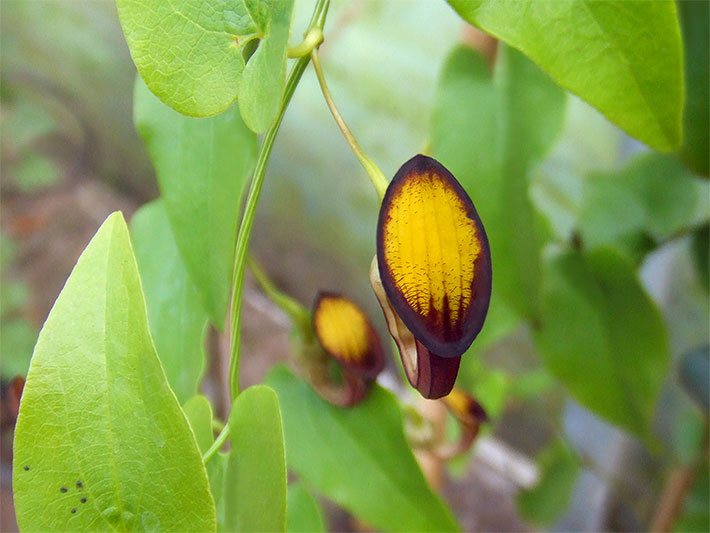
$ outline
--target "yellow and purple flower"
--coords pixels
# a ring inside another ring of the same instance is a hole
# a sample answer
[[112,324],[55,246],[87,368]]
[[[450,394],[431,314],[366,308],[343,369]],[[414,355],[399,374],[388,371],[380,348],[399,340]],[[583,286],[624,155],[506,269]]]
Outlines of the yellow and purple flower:
[[377,254],[373,262],[370,274],[372,284],[384,313],[390,333],[396,342],[409,382],[426,398],[439,398],[448,394],[455,383],[461,357],[481,330],[487,313],[491,292],[492,273],[490,251],[485,230],[471,199],[452,174],[437,161],[427,156],[416,155],[401,167],[387,188],[379,215],[377,231]]
[[317,391],[330,402],[344,406],[351,406],[362,400],[384,366],[384,353],[378,335],[362,309],[349,299],[334,293],[322,292],[317,295],[312,311],[312,324],[315,335],[321,347],[340,368],[342,372],[342,384],[335,386],[329,376],[324,376],[319,382],[314,384]]

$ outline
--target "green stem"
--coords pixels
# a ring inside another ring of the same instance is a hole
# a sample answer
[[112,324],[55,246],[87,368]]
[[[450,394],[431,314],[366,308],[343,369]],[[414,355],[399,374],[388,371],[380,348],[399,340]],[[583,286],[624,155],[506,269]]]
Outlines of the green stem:
[[[256,210],[262,187],[267,164],[286,109],[301,78],[310,60],[310,56],[306,55],[298,59],[288,75],[281,106],[279,113],[274,123],[265,134],[246,201],[244,212],[237,237],[234,259],[231,306],[231,335],[229,373],[230,392],[232,400],[239,394],[239,376],[240,334],[243,288],[247,249]],[[307,36],[315,27],[322,31],[330,0],[318,0],[312,19],[306,34]],[[228,424],[225,428],[228,433]]]
[[258,284],[266,295],[270,299],[289,316],[293,323],[300,328],[310,327],[310,314],[307,309],[296,300],[279,290],[254,258],[248,255],[247,263]]
[[207,464],[212,458],[221,448],[224,444],[229,436],[230,432],[230,428],[229,423],[225,423],[224,427],[208,450],[205,453],[202,458],[203,464]]
[[321,65],[317,48],[314,48],[311,52],[311,56],[314,68],[324,97],[331,113],[343,135],[354,153],[366,171],[381,200],[383,199],[388,185],[388,182],[384,175],[371,158],[365,154],[340,114],[333,100],[325,79]]
[[300,58],[309,55],[313,49],[317,48],[322,43],[324,39],[323,33],[321,28],[315,27],[306,33],[304,40],[298,45],[288,49],[288,58]]

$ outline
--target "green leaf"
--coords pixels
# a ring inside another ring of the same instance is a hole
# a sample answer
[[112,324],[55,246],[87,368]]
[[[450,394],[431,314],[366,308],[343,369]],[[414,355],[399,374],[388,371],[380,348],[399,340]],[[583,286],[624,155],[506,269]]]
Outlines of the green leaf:
[[710,171],[710,122],[708,118],[710,114],[710,3],[699,1],[680,1],[678,6],[682,29],[685,53],[685,70],[686,102],[683,118],[683,144],[680,151],[682,159],[694,172],[707,176]]
[[510,395],[519,400],[526,401],[534,401],[537,399],[545,397],[549,391],[559,384],[557,382],[544,367],[541,367],[516,375],[511,385]]
[[290,533],[319,533],[325,531],[324,522],[321,509],[316,499],[305,489],[301,483],[295,483],[288,486],[287,513],[287,524],[286,531]]
[[[169,106],[185,116],[205,117],[224,112],[238,98],[240,110],[245,121],[253,131],[260,133],[270,126],[278,112],[285,83],[286,60],[293,0],[271,0],[264,2],[249,0],[207,2],[203,0],[176,0],[169,2],[158,0],[117,0],[120,21],[134,61],[142,78],[153,93]],[[245,64],[245,56],[258,38],[258,47]]]
[[229,5],[225,5],[224,14],[227,25],[231,30],[240,35],[248,35],[253,33],[262,34],[266,31],[269,19],[268,3],[262,0],[237,0]]
[[682,48],[675,2],[632,2],[577,0],[560,0],[552,2],[505,0],[447,0],[462,18],[524,53],[551,76],[556,83],[576,94],[599,110],[628,133],[660,151],[669,151],[679,147],[681,140],[681,118],[683,106],[683,75]]
[[657,242],[664,240],[691,224],[706,219],[710,210],[706,200],[710,191],[708,183],[693,177],[673,156],[657,154],[642,154],[617,172],[593,174],[585,178],[578,223],[584,246],[592,248],[604,245],[614,245],[629,252],[632,257],[638,256],[638,244],[642,245],[640,252],[645,253]]
[[541,471],[541,478],[534,488],[522,491],[518,495],[517,499],[519,512],[528,520],[540,526],[548,526],[561,516],[567,508],[573,495],[573,490],[580,471],[579,463],[574,453],[567,444],[561,441],[556,441],[542,452],[538,458],[538,465]]
[[488,366],[479,358],[472,358],[471,362],[462,360],[457,383],[457,387],[461,388],[472,394],[484,408],[490,419],[495,420],[501,415],[513,383],[507,373]]
[[163,105],[138,78],[136,83],[134,97],[136,127],[145,142],[156,169],[164,204],[171,223],[176,241],[190,276],[200,292],[205,307],[213,324],[219,329],[223,328],[231,281],[232,261],[239,215],[241,197],[254,165],[256,156],[256,138],[244,125],[235,108],[219,116],[207,119],[195,119],[183,116]]
[[169,387],[151,341],[138,272],[125,222],[119,212],[109,216],[83,253],[58,298],[40,334],[30,366],[15,434],[13,476],[14,499],[19,527],[27,531],[108,530],[148,529],[210,531],[215,530],[215,510],[197,445],[183,413]]
[[432,146],[434,154],[457,178],[470,195],[476,205],[488,235],[495,272],[492,306],[498,297],[503,298],[518,314],[530,318],[538,315],[540,266],[540,241],[536,228],[537,223],[529,195],[528,173],[533,164],[543,156],[561,129],[565,95],[546,75],[516,51],[501,46],[495,72],[492,76],[482,56],[471,49],[459,47],[452,52],[444,67],[432,119]]
[[535,338],[547,369],[559,378],[581,404],[609,421],[643,437],[647,437],[657,397],[668,362],[668,340],[660,313],[641,286],[629,262],[611,249],[600,248],[587,254],[571,252],[554,256],[546,263],[543,296],[543,326]]
[[484,327],[476,338],[474,343],[470,346],[466,353],[465,358],[461,362],[462,366],[466,364],[466,359],[479,359],[479,355],[514,332],[522,323],[520,317],[506,305],[505,301],[499,298],[494,298],[489,308]]
[[306,482],[374,528],[386,531],[450,531],[459,529],[451,514],[428,486],[404,438],[402,414],[394,396],[375,385],[363,402],[350,409],[339,408],[325,402],[305,383],[299,380],[283,367],[278,367],[271,372],[266,381],[276,390],[282,407],[289,466]]
[[203,455],[207,451],[214,441],[212,425],[212,408],[208,399],[202,395],[195,395],[188,400],[182,407],[184,413],[189,423],[194,435],[200,451]]
[[[214,442],[214,437],[212,424],[213,418],[212,408],[207,398],[201,395],[195,395],[183,405],[183,410],[193,431],[201,453],[204,454]],[[217,516],[217,531],[224,531],[225,514],[224,489],[224,474],[226,469],[228,454],[217,452],[206,465],[211,491],[215,504]]]
[[257,385],[242,392],[235,400],[229,419],[232,438],[232,449],[229,456],[225,478],[224,496],[227,512],[224,526],[229,531],[284,531],[286,524],[286,492],[287,482],[283,432],[278,398],[273,390],[263,385]]
[[185,401],[197,392],[205,366],[205,355],[204,344],[208,317],[201,304],[199,293],[188,274],[178,248],[162,201],[155,201],[142,207],[134,216],[131,222],[131,231],[147,304],[150,329],[155,346],[164,368],[169,382],[179,401]]
[[204,0],[116,0],[119,18],[133,59],[141,76],[152,92],[168,105],[184,115],[204,117],[223,112],[235,101],[245,63],[242,53],[244,41],[228,21],[234,10],[226,0],[211,2]]
[[239,96],[239,108],[245,123],[256,133],[264,132],[273,122],[279,110],[285,85],[287,52],[290,24],[293,8],[293,0],[271,0],[268,5],[271,11],[270,28],[245,67],[242,77]]
[[226,509],[226,500],[224,496],[225,488],[225,476],[229,458],[229,454],[218,452],[214,457],[207,465],[207,470],[210,481],[210,488],[215,501],[217,516],[217,532],[231,531],[225,527],[227,510]]
[[[189,399],[182,407],[200,449],[200,453],[204,454],[214,442],[214,435],[212,425],[212,406],[207,398],[199,394]],[[217,531],[225,531],[224,524],[225,511],[224,492],[224,472],[226,471],[228,454],[217,452],[207,464],[207,476],[210,481],[210,491],[214,500],[217,511]]]

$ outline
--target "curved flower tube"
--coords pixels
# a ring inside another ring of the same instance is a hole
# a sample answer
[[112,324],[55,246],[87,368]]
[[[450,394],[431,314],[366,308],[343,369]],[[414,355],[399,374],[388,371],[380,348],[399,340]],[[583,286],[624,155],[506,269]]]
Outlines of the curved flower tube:
[[384,353],[378,336],[364,312],[352,301],[338,294],[322,292],[317,295],[314,305],[312,316],[312,326],[320,346],[342,370],[343,383],[338,386],[334,385],[330,376],[325,376],[314,384],[317,391],[326,399],[332,403],[343,406],[352,406],[362,400],[384,366]]
[[449,394],[455,382],[461,357],[483,327],[490,299],[492,276],[490,251],[484,227],[470,198],[452,174],[436,160],[418,154],[403,165],[388,186],[379,215],[377,233],[377,253],[370,272],[371,282],[385,315],[390,333],[397,343],[409,381],[426,398],[435,399]]
[[480,430],[480,425],[490,420],[485,410],[473,396],[459,389],[453,389],[450,394],[443,398],[442,400],[449,411],[459,423],[460,431],[460,436],[458,442],[447,446],[438,451],[438,455],[446,460],[462,454],[469,450],[474,442]]

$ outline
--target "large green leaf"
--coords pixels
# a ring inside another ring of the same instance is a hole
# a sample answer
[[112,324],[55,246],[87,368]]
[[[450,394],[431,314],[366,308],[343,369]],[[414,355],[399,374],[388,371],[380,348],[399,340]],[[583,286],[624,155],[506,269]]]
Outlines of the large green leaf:
[[580,470],[579,461],[574,453],[565,442],[558,440],[545,449],[538,457],[538,465],[541,471],[541,477],[536,486],[520,492],[517,497],[518,508],[525,518],[538,525],[549,525],[562,515],[569,505]]
[[690,225],[710,218],[710,206],[707,201],[710,187],[706,181],[695,178],[675,157],[659,154],[642,154],[619,171],[593,174],[587,177],[584,182],[578,224],[584,246],[592,248],[603,245],[614,245],[630,252],[633,257],[645,252],[657,242],[664,240]]
[[681,150],[681,157],[692,170],[706,176],[710,173],[710,93],[710,3],[703,1],[678,1],[678,8],[681,21],[685,53],[685,66],[686,102],[683,119],[684,125],[683,144]]
[[258,48],[251,57],[244,70],[240,86],[239,103],[240,111],[245,122],[252,130],[258,133],[265,131],[273,122],[281,104],[282,94],[285,87],[287,50],[291,17],[293,9],[293,0],[270,0],[267,4],[270,11],[270,17],[267,36],[263,39]]
[[18,523],[24,531],[115,530],[147,529],[207,531],[215,530],[215,510],[197,444],[163,372],[150,337],[140,281],[125,222],[119,212],[109,217],[84,251],[50,313],[37,342],[22,399],[14,443],[13,486]]
[[286,526],[286,500],[287,480],[283,433],[278,398],[273,390],[263,385],[257,385],[246,390],[237,397],[233,405],[229,420],[232,438],[232,447],[229,457],[224,482],[224,497],[226,508],[225,526],[227,531],[271,531],[284,531]]
[[554,256],[546,263],[543,296],[543,314],[542,327],[536,339],[546,367],[560,379],[579,402],[600,416],[641,436],[647,436],[660,386],[668,363],[668,340],[660,313],[641,287],[629,262],[611,249],[600,248],[587,254],[571,252]]
[[287,513],[287,524],[286,531],[290,533],[319,533],[325,531],[324,522],[321,509],[316,499],[304,488],[302,483],[295,483],[288,486]]
[[579,0],[559,0],[551,2],[527,0],[448,0],[450,4],[464,19],[526,54],[561,86],[573,92],[592,105],[630,134],[658,150],[669,151],[678,147],[681,141],[681,118],[684,100],[682,49],[675,2],[655,1],[632,2]]
[[307,483],[344,507],[373,527],[387,531],[450,531],[459,529],[451,514],[427,485],[404,437],[402,415],[395,398],[383,389],[375,386],[364,401],[355,407],[347,409],[336,407],[325,402],[305,383],[298,379],[282,366],[273,370],[266,380],[278,393],[283,412],[288,464]]
[[207,315],[202,306],[199,293],[188,274],[176,244],[162,200],[156,201],[142,207],[131,220],[131,232],[147,305],[150,329],[155,346],[164,368],[169,382],[179,401],[183,402],[197,393],[205,365],[204,339],[207,325]]
[[223,326],[231,280],[232,260],[242,194],[255,162],[256,152],[256,137],[245,127],[235,107],[220,116],[207,119],[196,119],[183,116],[164,105],[137,78],[134,97],[136,127],[143,138],[155,166],[164,202],[178,246],[188,271],[199,291],[212,322],[220,330]]
[[540,271],[540,240],[536,231],[536,219],[529,195],[528,171],[532,165],[544,155],[561,128],[565,95],[549,78],[523,56],[512,49],[501,47],[495,73],[491,75],[483,58],[471,49],[460,47],[453,51],[444,67],[432,120],[432,146],[434,154],[457,178],[472,197],[488,234],[495,274],[492,306],[499,297],[505,299],[516,312],[531,318],[537,315]]

